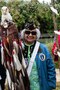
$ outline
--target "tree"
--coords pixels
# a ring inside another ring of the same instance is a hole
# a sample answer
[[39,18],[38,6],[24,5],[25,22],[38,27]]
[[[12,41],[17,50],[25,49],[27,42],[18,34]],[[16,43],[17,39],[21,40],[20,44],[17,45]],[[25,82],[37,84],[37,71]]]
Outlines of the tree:
[[[54,30],[57,30],[57,25],[56,20],[56,16],[53,11],[52,13],[53,22],[54,26]],[[55,0],[51,0],[51,4],[54,6],[55,2]]]

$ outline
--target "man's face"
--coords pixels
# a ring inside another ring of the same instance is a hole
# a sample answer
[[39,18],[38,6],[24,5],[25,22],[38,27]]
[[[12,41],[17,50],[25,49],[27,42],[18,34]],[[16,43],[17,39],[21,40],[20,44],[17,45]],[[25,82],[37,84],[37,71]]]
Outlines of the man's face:
[[36,30],[35,29],[33,30],[26,30],[24,36],[25,42],[28,44],[32,44],[36,39]]

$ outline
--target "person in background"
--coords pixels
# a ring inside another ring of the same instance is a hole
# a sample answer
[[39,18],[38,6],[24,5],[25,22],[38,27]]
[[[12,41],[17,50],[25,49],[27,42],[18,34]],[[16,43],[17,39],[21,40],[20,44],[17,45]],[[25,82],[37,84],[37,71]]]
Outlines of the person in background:
[[[57,45],[58,43],[59,48],[60,46],[60,35],[57,35],[57,38],[56,35],[55,36],[54,41],[52,49],[52,53],[54,56],[54,60],[55,62],[58,61],[58,57],[57,50],[58,50]],[[57,31],[59,34],[60,30]],[[56,40],[56,38],[57,39],[57,43]]]
[[55,39],[52,47],[52,53],[54,58],[54,62],[57,63],[58,61],[59,73],[60,71],[60,59],[59,61],[60,55],[60,30],[56,31],[54,31],[55,35]]
[[51,56],[49,52],[49,51],[46,46],[38,41],[38,40],[40,37],[40,33],[39,28],[38,30],[34,24],[34,22],[29,22],[27,23],[26,23],[25,27],[21,32],[21,37],[23,41],[24,45],[23,53],[26,64],[26,67],[30,82],[30,90],[51,90],[56,88],[56,76],[55,67]]

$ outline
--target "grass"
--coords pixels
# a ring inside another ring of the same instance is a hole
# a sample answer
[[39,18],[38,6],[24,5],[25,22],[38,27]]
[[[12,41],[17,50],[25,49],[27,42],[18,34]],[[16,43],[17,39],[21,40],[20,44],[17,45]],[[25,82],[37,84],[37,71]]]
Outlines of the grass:
[[56,87],[57,85],[56,90],[60,90],[60,82],[59,81],[56,85]]

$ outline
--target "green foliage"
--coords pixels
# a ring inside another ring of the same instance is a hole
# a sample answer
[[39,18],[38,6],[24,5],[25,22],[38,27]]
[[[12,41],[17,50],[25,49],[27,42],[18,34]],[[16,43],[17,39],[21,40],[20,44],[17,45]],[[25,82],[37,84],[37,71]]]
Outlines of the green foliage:
[[[44,3],[42,4],[38,2],[38,0],[33,1],[33,0],[30,2],[26,1],[28,2],[24,2],[23,0],[16,0],[12,3],[11,1],[7,3],[6,4],[3,0],[1,4],[0,2],[0,7],[4,6],[2,5],[7,5],[13,18],[13,20],[16,24],[19,30],[23,29],[24,28],[24,24],[29,21],[34,21],[34,23],[35,23],[37,27],[39,27],[42,33],[45,33],[50,31],[53,32],[53,26],[52,13],[48,5]],[[60,22],[59,19],[60,17],[57,17],[58,21],[58,27],[60,27],[59,22]],[[0,18],[1,16],[1,10],[0,12]],[[60,6],[59,7],[60,9]]]

